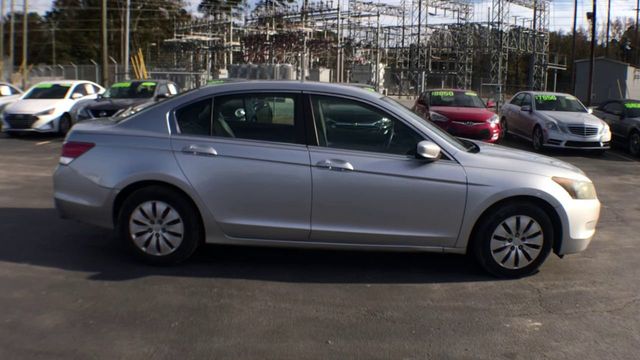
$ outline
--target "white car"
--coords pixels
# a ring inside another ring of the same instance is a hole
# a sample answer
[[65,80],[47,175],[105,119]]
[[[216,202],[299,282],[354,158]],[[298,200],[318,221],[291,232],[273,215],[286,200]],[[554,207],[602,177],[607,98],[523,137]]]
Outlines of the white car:
[[0,82],[0,113],[9,105],[17,101],[23,93],[20,89],[8,83]]
[[67,80],[63,81],[51,81],[38,83],[32,87],[16,102],[6,107],[2,117],[3,131],[11,135],[27,132],[56,132],[62,135],[66,134],[73,124],[69,112],[77,102],[89,99],[94,99],[103,92],[104,88],[90,81],[76,81]]

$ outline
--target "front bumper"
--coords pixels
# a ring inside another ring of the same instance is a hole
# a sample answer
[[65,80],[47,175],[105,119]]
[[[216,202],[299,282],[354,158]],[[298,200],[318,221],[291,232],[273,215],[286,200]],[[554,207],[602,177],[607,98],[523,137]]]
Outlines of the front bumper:
[[45,133],[58,132],[58,121],[61,115],[55,115],[35,116],[27,114],[18,114],[21,116],[33,118],[19,121],[7,121],[3,115],[2,120],[2,132],[26,132]]
[[498,142],[500,135],[500,126],[497,124],[491,124],[487,122],[465,122],[451,121],[446,123],[436,123],[442,127],[445,131],[455,136],[472,139],[481,140],[487,142]]
[[591,150],[610,149],[611,133],[603,134],[599,134],[592,136],[580,136],[558,131],[553,131],[546,129],[543,131],[544,137],[544,141],[543,146],[551,148],[557,148],[578,149]]
[[581,252],[587,248],[591,241],[595,233],[597,223],[599,218],[601,206],[599,200],[595,199],[589,200],[575,200],[571,199],[562,205],[562,211],[558,211],[562,214],[563,230],[562,239],[560,247],[557,251],[557,255],[563,255]]

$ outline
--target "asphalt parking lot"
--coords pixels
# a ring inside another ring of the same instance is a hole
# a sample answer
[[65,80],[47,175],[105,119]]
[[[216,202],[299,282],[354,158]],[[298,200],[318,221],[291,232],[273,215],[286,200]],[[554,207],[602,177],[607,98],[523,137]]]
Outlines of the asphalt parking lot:
[[[53,207],[51,175],[57,162],[62,139],[42,136],[10,139],[0,135],[0,310],[0,359],[52,358],[79,359],[153,358],[158,359],[192,358],[239,359],[283,358],[386,359],[635,359],[640,345],[640,209],[640,163],[617,149],[597,158],[580,152],[554,152],[550,154],[580,167],[594,180],[603,209],[596,237],[586,252],[561,259],[551,256],[538,274],[525,279],[504,281],[488,277],[464,256],[435,254],[327,251],[207,246],[185,264],[167,269],[138,264],[122,250],[108,230],[59,219]],[[509,141],[510,147],[529,148],[525,142]]]

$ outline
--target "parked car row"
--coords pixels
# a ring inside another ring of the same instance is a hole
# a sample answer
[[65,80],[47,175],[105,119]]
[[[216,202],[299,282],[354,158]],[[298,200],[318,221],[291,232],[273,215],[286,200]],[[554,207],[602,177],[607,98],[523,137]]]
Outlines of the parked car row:
[[586,108],[576,97],[564,93],[533,91],[523,91],[516,94],[497,112],[491,111],[495,104],[490,101],[485,104],[474,91],[455,89],[433,89],[423,92],[417,99],[412,109],[417,114],[455,136],[480,140],[492,143],[498,142],[510,135],[522,138],[531,142],[533,150],[540,152],[547,148],[583,149],[596,153],[602,153],[610,148],[612,141],[623,146],[634,156],[640,156],[640,100],[611,100],[603,103],[593,110]]
[[27,133],[58,133],[62,135],[66,134],[73,125],[79,121],[103,117],[109,117],[126,110],[136,111],[155,102],[165,99],[178,94],[179,90],[175,83],[165,80],[134,80],[114,83],[107,91],[99,85],[89,81],[65,81],[49,81],[38,83],[21,95],[18,89],[8,84],[0,84],[0,107],[2,114],[2,130],[12,136]]

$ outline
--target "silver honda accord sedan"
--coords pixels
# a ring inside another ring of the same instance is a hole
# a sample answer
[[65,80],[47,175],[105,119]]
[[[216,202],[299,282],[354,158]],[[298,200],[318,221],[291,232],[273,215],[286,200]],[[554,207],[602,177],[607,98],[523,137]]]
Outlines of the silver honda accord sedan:
[[165,264],[185,260],[203,243],[362,249],[407,250],[473,254],[483,268],[500,277],[518,277],[534,273],[552,251],[560,256],[585,250],[594,235],[600,207],[593,184],[580,169],[555,159],[495,145],[453,138],[386,96],[353,87],[318,83],[286,82],[241,82],[209,86],[180,95],[126,116],[82,122],[74,126],[65,141],[54,177],[54,201],[61,216],[113,229],[143,261]]

